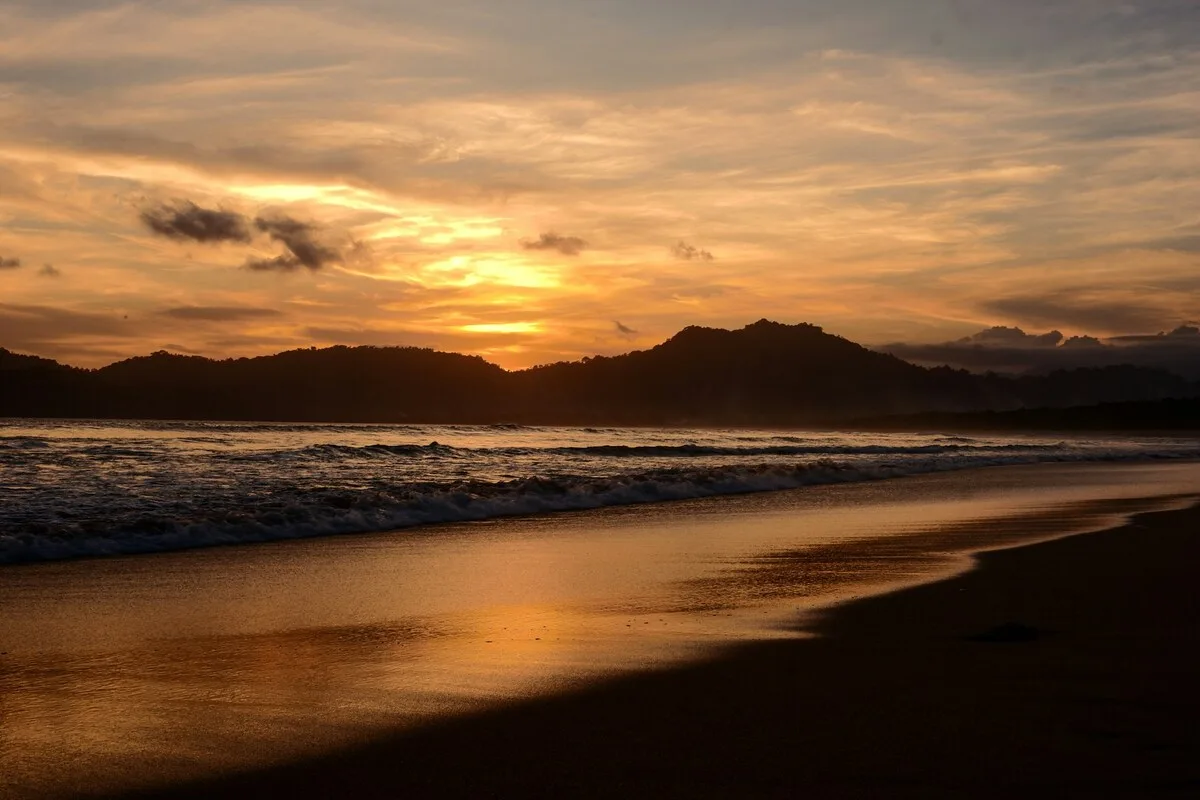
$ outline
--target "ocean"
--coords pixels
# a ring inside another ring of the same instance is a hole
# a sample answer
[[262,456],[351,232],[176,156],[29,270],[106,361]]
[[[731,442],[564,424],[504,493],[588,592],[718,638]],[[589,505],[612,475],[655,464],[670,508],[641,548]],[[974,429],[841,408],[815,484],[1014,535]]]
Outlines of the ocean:
[[1135,513],[1184,506],[1198,498],[1200,443],[1183,439],[1091,439],[820,433],[793,431],[498,428],[8,420],[0,432],[0,667],[0,797],[37,799],[129,792],[327,755],[441,720],[579,688],[620,675],[700,661],[743,643],[808,636],[809,621],[831,604],[964,571],[973,552],[1114,526]]
[[1161,437],[950,436],[942,434],[822,432],[774,430],[308,424],[0,419],[0,564],[160,552],[210,546],[396,530],[415,526],[796,488],[809,485],[868,481],[986,466],[1058,462],[1138,461],[1200,458],[1200,441]]

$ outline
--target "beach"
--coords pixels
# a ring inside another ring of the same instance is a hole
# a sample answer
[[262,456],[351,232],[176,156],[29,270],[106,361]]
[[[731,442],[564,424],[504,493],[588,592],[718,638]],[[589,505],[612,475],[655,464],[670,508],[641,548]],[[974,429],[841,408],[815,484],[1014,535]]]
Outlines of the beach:
[[1200,0],[521,0],[517,1],[0,0],[0,800],[224,798],[1009,798],[1200,797],[1200,368]]
[[[1166,692],[1186,706],[1189,688],[1179,685],[1196,643],[1186,574],[1192,560],[1189,513],[1141,516],[1133,528],[1119,528],[1131,515],[1187,506],[1198,493],[1200,468],[1186,463],[1018,466],[364,535],[10,568],[4,573],[0,708],[5,797],[235,794],[327,796],[343,785],[364,796],[526,794],[782,794],[807,786],[862,794],[871,782],[920,794],[931,788],[1055,773],[1053,747],[1065,746],[1063,780],[1082,780],[1070,758],[1103,757],[1154,728],[1165,743],[1154,758],[1185,762],[1187,740],[1170,732],[1189,717],[1172,705],[1141,707],[1149,669],[1162,680],[1148,703]],[[1036,630],[1033,642],[993,642],[964,639],[1010,621]],[[972,553],[1057,538],[1057,542],[985,554],[976,570]],[[1130,769],[1128,774],[1169,781],[1174,772]],[[1151,728],[1125,731],[1129,713]],[[1041,753],[1040,765],[1006,768]],[[1115,533],[1056,538],[1110,527]]]
[[1002,797],[1190,797],[1200,791],[1200,684],[1200,650],[1194,568],[1200,553],[1200,509],[1141,514],[1126,526],[980,555],[974,569],[956,577],[840,606],[805,626],[819,637],[744,646],[708,663],[613,681],[585,691],[453,721],[300,764],[154,794],[163,797],[633,796]]

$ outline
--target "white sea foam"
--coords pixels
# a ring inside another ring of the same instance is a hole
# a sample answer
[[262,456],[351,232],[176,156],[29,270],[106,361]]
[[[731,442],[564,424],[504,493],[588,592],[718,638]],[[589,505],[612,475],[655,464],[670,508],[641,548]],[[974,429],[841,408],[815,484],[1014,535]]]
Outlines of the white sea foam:
[[[244,441],[213,450],[209,436],[201,443],[149,435],[135,441],[117,435],[110,443],[49,436],[50,448],[29,443],[25,460],[10,451],[5,457],[9,468],[54,465],[66,476],[92,474],[91,482],[62,481],[23,486],[1,480],[0,564],[153,552],[341,534],[387,531],[422,525],[797,488],[809,485],[887,479],[901,476],[1006,464],[1200,457],[1200,444],[1183,440],[1121,440],[1081,442],[945,438],[932,445],[913,436],[872,436],[878,443],[821,433],[792,438],[806,443],[777,447],[764,442],[783,437],[764,433],[751,445],[744,433],[684,432],[685,443],[670,440],[682,434],[654,433],[608,429],[602,434],[560,429],[539,434],[528,442],[495,441],[495,436],[529,436],[529,429],[489,429],[483,440],[454,444],[299,442],[289,448],[247,446]],[[346,430],[323,426],[297,431],[293,425],[285,435],[346,437]],[[587,443],[576,440],[589,437],[638,437],[642,444]],[[115,461],[125,465],[120,476],[96,479],[96,470],[112,468]],[[402,432],[447,437],[447,429]],[[9,437],[4,443],[40,441],[29,437]],[[25,499],[21,512],[11,503]],[[245,429],[229,435],[247,437]]]

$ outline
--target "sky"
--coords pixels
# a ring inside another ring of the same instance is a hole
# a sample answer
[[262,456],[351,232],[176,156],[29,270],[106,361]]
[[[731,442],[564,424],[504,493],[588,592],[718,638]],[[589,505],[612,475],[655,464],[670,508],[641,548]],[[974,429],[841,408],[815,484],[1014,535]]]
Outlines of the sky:
[[91,367],[160,349],[225,358],[332,344],[411,345],[473,353],[510,368],[649,347],[690,324],[737,328],[761,318],[810,323],[863,343],[952,341],[995,325],[1107,337],[1168,331],[1200,318],[1200,7],[1194,0],[575,0],[343,0],[339,2],[7,0],[0,7],[0,346]]

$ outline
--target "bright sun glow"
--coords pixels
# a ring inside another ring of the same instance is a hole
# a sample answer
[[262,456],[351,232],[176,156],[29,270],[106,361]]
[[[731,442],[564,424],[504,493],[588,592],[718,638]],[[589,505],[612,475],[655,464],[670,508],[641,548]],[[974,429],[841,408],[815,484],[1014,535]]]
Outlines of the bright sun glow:
[[563,283],[555,268],[526,263],[517,255],[497,254],[483,257],[456,256],[427,264],[419,268],[420,282],[428,287],[445,286],[469,287],[484,284],[528,288],[557,288]]

